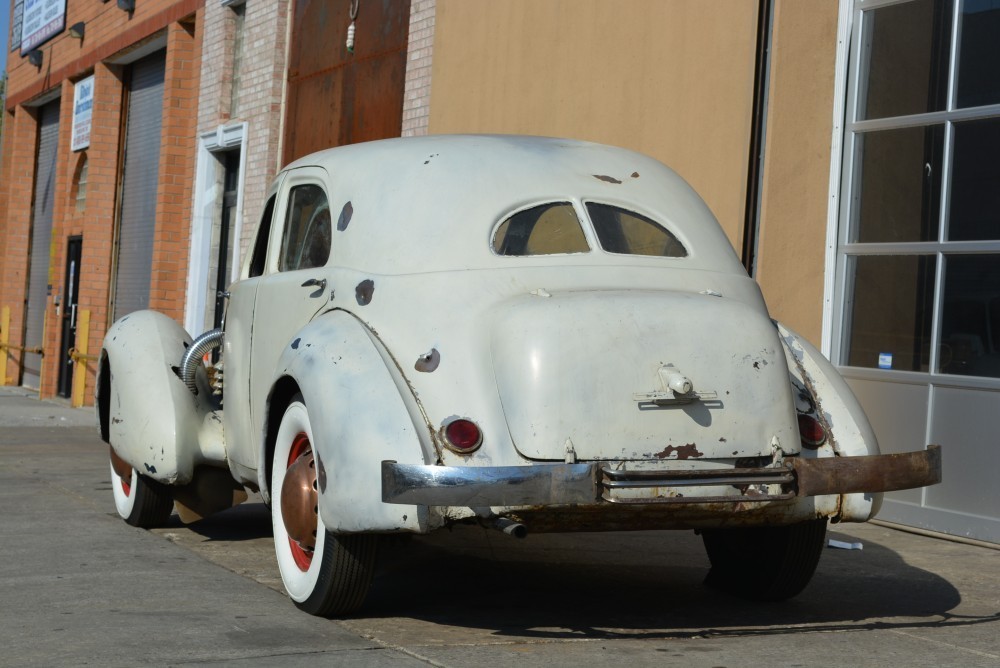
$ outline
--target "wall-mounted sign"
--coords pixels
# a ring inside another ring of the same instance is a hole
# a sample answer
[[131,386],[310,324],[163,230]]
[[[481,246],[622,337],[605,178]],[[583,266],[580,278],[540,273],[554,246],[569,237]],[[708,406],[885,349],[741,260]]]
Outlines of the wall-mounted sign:
[[78,151],[89,147],[90,139],[94,86],[94,76],[92,75],[76,83],[74,87],[74,99],[71,150]]
[[20,48],[20,40],[22,25],[23,0],[14,0],[13,9],[13,16],[11,24],[11,28],[9,44],[10,51],[14,51]]
[[65,26],[66,0],[23,0],[22,21],[20,47],[22,56],[39,45],[61,32]]

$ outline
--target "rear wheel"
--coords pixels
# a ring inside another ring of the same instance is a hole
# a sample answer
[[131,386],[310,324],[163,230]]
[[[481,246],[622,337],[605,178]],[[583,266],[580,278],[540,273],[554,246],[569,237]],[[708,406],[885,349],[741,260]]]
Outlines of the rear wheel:
[[827,520],[822,518],[788,526],[772,527],[755,527],[706,530],[701,534],[711,563],[711,569],[706,579],[706,585],[752,600],[777,601],[791,598],[802,591],[813,576],[825,543]]
[[116,509],[120,517],[133,526],[144,528],[156,528],[166,524],[173,510],[173,499],[168,487],[139,473],[116,454],[112,448],[110,452],[110,477]]
[[324,616],[347,614],[362,606],[372,580],[378,536],[369,534],[338,535],[326,530],[318,506],[316,463],[313,453],[313,436],[307,410],[301,395],[296,395],[286,410],[278,430],[273,458],[271,489],[272,522],[276,555],[284,586],[290,597],[300,609],[315,615]]

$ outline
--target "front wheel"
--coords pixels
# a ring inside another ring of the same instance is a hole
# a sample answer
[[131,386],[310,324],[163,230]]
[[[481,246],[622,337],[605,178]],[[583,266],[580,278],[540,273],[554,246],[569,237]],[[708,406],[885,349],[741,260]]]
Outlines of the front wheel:
[[271,500],[272,522],[277,561],[286,591],[297,607],[311,614],[325,616],[349,614],[362,605],[372,581],[378,536],[369,534],[339,535],[326,530],[318,506],[316,462],[313,452],[313,435],[306,406],[300,394],[296,395],[284,413],[276,438],[271,477]]
[[701,535],[711,564],[711,569],[706,579],[706,584],[744,598],[765,601],[778,601],[790,598],[801,592],[812,578],[825,544],[827,522],[825,518],[812,520],[788,526],[768,527],[753,527],[705,530]]
[[165,485],[140,474],[114,452],[112,447],[110,453],[110,471],[111,483],[116,509],[120,517],[133,526],[150,529],[162,526],[167,523],[173,509],[173,499],[169,489]]

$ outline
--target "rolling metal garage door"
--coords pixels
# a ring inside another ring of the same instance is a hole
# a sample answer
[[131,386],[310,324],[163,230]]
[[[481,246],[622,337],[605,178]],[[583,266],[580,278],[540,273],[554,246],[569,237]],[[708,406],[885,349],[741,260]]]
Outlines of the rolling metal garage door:
[[[59,125],[60,101],[56,100],[41,107],[39,111],[39,139],[34,191],[28,295],[25,322],[25,348],[42,347],[45,314],[49,289],[50,251],[53,217],[54,189]],[[25,387],[37,389],[40,382],[42,356],[34,353],[25,353],[22,382]]]
[[124,151],[121,209],[115,282],[113,319],[117,320],[127,314],[148,307],[155,227],[156,208],[165,70],[165,51],[160,51],[131,65],[127,124]]

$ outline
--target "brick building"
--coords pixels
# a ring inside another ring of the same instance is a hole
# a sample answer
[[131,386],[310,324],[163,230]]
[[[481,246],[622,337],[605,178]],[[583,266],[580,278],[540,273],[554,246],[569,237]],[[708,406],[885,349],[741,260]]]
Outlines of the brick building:
[[98,348],[110,321],[140,308],[155,308],[178,318],[182,316],[188,258],[189,223],[201,47],[203,0],[150,0],[107,2],[52,0],[41,4],[47,16],[39,19],[18,0],[12,3],[12,33],[3,145],[0,161],[0,318],[0,382],[38,389],[41,396],[70,395],[75,373],[88,398],[93,394],[94,362],[70,354],[88,340],[91,353]]

